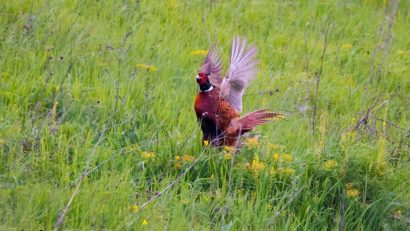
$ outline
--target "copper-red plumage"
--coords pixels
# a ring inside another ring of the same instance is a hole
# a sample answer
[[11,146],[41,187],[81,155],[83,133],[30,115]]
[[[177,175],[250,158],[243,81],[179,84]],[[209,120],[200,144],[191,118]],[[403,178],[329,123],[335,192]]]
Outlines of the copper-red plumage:
[[194,108],[203,133],[203,144],[207,141],[214,146],[220,146],[224,145],[236,147],[241,135],[252,130],[256,126],[263,124],[276,117],[281,117],[282,113],[273,112],[267,109],[263,109],[252,112],[242,117],[238,116],[242,108],[242,95],[249,82],[253,77],[256,70],[257,61],[256,56],[257,51],[255,47],[245,50],[246,42],[245,38],[241,40],[237,36],[233,41],[231,56],[231,63],[226,77],[222,80],[221,71],[221,59],[214,42],[196,78],[199,87],[199,91],[195,99]]

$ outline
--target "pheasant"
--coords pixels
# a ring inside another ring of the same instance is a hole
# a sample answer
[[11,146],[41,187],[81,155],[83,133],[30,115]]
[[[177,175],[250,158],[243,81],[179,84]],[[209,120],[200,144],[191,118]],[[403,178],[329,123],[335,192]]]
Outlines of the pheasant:
[[242,111],[242,96],[250,81],[255,75],[258,62],[256,58],[257,50],[254,46],[246,50],[246,39],[237,36],[233,40],[230,59],[230,64],[225,78],[222,78],[222,63],[220,54],[216,47],[216,42],[211,46],[204,63],[201,67],[196,77],[196,81],[199,87],[199,91],[195,99],[194,106],[197,118],[200,124],[203,135],[202,140],[202,145],[207,145],[208,141],[212,146],[228,146],[237,148],[241,135],[250,131],[255,127],[271,120],[271,119],[281,117],[282,113],[273,112],[267,109],[261,109],[247,114],[241,117],[239,113]]

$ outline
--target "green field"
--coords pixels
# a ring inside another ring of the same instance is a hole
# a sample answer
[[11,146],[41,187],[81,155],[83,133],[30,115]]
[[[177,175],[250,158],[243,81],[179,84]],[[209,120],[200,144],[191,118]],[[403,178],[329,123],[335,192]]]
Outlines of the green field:
[[[410,230],[410,1],[365,0],[247,1],[138,1],[79,1],[7,1],[0,1],[0,186],[0,230],[185,230]],[[286,113],[286,118],[257,128],[250,135],[241,151],[233,156],[228,148],[218,149],[201,146],[201,133],[193,108],[193,102],[198,90],[195,77],[209,47],[216,38],[222,51],[224,70],[228,67],[231,42],[234,35],[246,36],[248,41],[258,47],[260,63],[258,75],[244,95],[244,113],[263,107]]]

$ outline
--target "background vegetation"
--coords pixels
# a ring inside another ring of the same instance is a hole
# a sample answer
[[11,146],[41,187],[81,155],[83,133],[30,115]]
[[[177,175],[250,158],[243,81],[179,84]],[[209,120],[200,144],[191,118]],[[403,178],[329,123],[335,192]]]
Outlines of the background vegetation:
[[[273,230],[408,230],[410,209],[409,130],[410,70],[409,1],[308,0],[304,1],[113,1],[0,1],[0,155],[0,230],[95,229],[124,230],[191,230],[228,229]],[[230,149],[202,148],[200,144],[201,133],[193,111],[193,102],[197,89],[194,77],[212,40],[218,39],[226,68],[233,35],[243,35],[260,49],[260,72],[244,96],[245,112],[264,107],[288,113],[286,119],[256,129],[239,154],[233,156]]]

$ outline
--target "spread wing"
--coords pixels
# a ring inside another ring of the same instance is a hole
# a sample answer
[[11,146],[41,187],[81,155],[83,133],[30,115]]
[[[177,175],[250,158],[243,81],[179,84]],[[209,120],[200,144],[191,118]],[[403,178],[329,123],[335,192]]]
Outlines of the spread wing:
[[255,76],[258,62],[256,58],[257,51],[256,47],[252,47],[246,50],[246,39],[244,38],[241,40],[239,36],[238,36],[233,39],[233,42],[231,52],[231,58],[230,64],[226,78],[223,79],[220,84],[220,92],[221,96],[230,102],[237,112],[242,112],[242,96],[244,91],[248,85],[250,80]]
[[220,53],[216,46],[217,46],[215,41],[210,48],[204,63],[201,67],[200,72],[207,74],[209,74],[209,79],[212,85],[217,87],[219,88],[222,81],[222,73],[221,75],[222,69],[222,62]]

